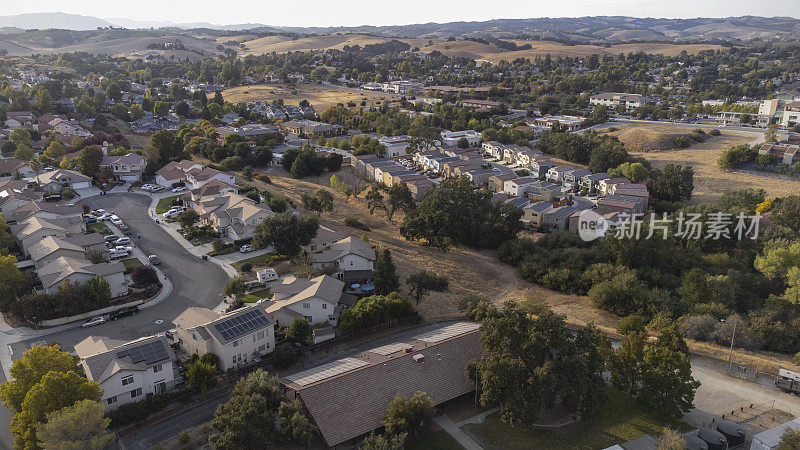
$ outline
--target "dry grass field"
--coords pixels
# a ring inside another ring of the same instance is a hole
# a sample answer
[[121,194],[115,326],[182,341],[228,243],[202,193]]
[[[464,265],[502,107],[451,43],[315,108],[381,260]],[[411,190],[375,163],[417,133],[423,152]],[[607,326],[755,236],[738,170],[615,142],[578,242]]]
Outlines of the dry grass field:
[[296,105],[302,100],[308,100],[312,105],[319,112],[338,103],[345,103],[352,101],[359,105],[362,101],[366,101],[368,106],[373,105],[377,106],[387,101],[399,100],[399,96],[386,93],[375,94],[362,92],[334,86],[317,84],[298,84],[294,85],[272,84],[251,85],[236,87],[223,91],[223,96],[225,100],[233,103],[259,101],[271,102],[280,98],[287,104]]
[[[642,51],[673,56],[684,50],[691,54],[704,50],[722,48],[717,45],[696,44],[684,45],[638,43],[617,45],[606,47],[591,45],[576,45],[572,46],[548,41],[513,41],[520,45],[531,44],[532,48],[528,50],[508,51],[499,47],[471,41],[448,41],[444,39],[430,39],[398,38],[425,53],[438,51],[450,56],[466,57],[496,63],[502,60],[510,61],[516,58],[533,58],[543,55],[581,57],[592,54],[609,55]],[[384,42],[393,39],[359,34],[338,35],[313,36],[294,39],[284,36],[272,36],[244,41],[247,49],[243,54],[285,53],[291,51],[301,51],[335,49],[340,49],[347,45],[365,45]],[[233,38],[223,38],[229,40]]]
[[[739,173],[722,171],[717,164],[717,160],[722,151],[735,145],[760,143],[763,139],[763,134],[749,132],[721,130],[723,135],[716,137],[709,137],[705,142],[695,143],[687,149],[675,149],[669,137],[675,134],[688,134],[692,128],[673,125],[634,124],[621,126],[619,130],[609,134],[618,136],[627,146],[631,154],[645,157],[656,167],[660,168],[670,164],[691,165],[695,171],[695,187],[692,201],[697,203],[710,202],[720,197],[724,191],[745,188],[764,188],[770,197],[791,195],[800,191],[800,182]],[[654,146],[643,152],[641,148],[643,140],[649,143],[664,143],[663,147]]]

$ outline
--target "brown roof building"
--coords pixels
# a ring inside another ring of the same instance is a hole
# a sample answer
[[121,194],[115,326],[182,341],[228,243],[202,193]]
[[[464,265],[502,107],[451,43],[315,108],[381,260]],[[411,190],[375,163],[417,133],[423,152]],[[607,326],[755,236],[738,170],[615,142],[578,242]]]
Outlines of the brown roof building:
[[416,334],[402,333],[406,337],[375,348],[286,376],[281,381],[287,388],[289,396],[299,395],[316,423],[327,445],[334,446],[356,438],[382,426],[390,402],[399,394],[409,398],[419,391],[425,392],[437,405],[473,391],[473,384],[465,377],[465,368],[468,363],[481,357],[479,324],[471,322],[454,322],[421,330]]

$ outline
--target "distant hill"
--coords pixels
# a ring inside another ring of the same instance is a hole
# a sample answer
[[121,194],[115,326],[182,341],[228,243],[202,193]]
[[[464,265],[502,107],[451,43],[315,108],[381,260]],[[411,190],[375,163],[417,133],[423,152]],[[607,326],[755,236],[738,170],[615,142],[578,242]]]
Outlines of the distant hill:
[[11,27],[23,29],[48,29],[93,30],[99,27],[107,27],[113,25],[109,22],[95,17],[55,12],[56,13],[30,13],[6,16],[0,16],[0,27]]

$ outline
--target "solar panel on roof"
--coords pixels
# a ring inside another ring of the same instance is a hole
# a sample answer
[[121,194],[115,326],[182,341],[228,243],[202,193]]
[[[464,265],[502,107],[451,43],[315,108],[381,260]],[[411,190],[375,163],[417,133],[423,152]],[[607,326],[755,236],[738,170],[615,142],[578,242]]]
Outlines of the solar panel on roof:
[[260,310],[255,309],[245,313],[219,322],[214,325],[215,329],[222,335],[225,340],[230,340],[236,337],[247,333],[257,328],[269,323],[269,318]]
[[424,341],[430,343],[436,343],[474,330],[480,327],[480,323],[466,322],[460,322],[414,336],[414,339]]
[[156,342],[149,342],[117,352],[116,355],[117,358],[129,357],[133,363],[138,363],[144,361],[149,364],[168,359],[168,355],[162,342],[154,341]]
[[368,362],[353,358],[346,358],[319,366],[288,376],[287,379],[301,386],[303,386],[354,370],[369,364]]

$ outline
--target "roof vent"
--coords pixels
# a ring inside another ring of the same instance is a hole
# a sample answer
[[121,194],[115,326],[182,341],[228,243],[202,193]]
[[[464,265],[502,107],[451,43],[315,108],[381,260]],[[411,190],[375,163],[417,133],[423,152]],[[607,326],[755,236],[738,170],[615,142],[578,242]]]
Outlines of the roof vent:
[[420,353],[413,356],[413,359],[418,363],[422,363],[424,360],[424,355]]

